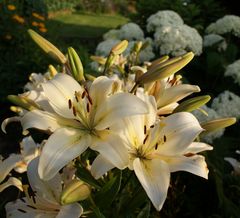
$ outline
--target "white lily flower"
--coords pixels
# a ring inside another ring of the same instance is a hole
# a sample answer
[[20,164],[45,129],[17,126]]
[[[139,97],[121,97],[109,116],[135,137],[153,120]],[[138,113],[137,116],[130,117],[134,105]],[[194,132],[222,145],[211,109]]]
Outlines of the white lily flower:
[[[20,144],[21,146],[21,153],[19,154],[11,154],[9,157],[2,161],[0,161],[0,184],[14,168],[15,172],[21,173],[26,172],[27,166],[30,161],[39,155],[40,152],[39,147],[33,140],[31,136],[27,137],[25,137]],[[12,177],[10,177],[8,181],[0,185],[0,192],[11,185],[13,185],[20,189],[22,192],[23,190],[21,181],[16,178]]]
[[127,165],[128,161],[127,150],[124,155],[122,151],[124,147],[119,136],[111,131],[111,126],[124,117],[140,114],[144,114],[148,112],[146,104],[137,97],[128,93],[114,92],[118,89],[118,85],[115,81],[103,76],[96,78],[89,89],[81,87],[73,78],[65,74],[59,74],[47,83],[42,84],[44,93],[56,114],[35,110],[26,114],[22,121],[23,129],[30,128],[48,129],[54,132],[49,138],[43,148],[38,169],[40,177],[46,180],[50,179],[62,168],[72,160],[77,157],[89,147],[101,153],[106,159],[110,159],[114,165],[121,169]]
[[30,197],[26,190],[26,197],[17,200],[9,203],[5,206],[7,215],[7,217],[20,218],[18,217],[25,218],[33,217],[40,218],[56,218],[54,217],[61,218],[78,218],[82,214],[83,210],[81,206],[77,203],[74,203],[66,205],[60,205],[60,195],[62,191],[62,187],[61,178],[60,174],[56,174],[55,177],[48,181],[47,182],[40,179],[37,170],[39,159],[40,158],[36,158],[30,162],[27,169],[27,174],[29,181],[31,187],[35,195],[31,196]]
[[200,88],[196,85],[182,84],[180,79],[182,78],[177,76],[172,76],[165,79],[157,81],[150,86],[145,88],[148,90],[147,93],[153,95],[155,98],[157,103],[158,113],[159,115],[170,114],[172,113],[175,108],[179,105],[177,102],[188,96],[195,92],[199,92]]
[[[185,112],[180,112],[166,117],[155,123],[146,118],[146,116],[136,116],[125,119],[125,125],[124,136],[130,159],[129,165],[129,169],[134,170],[135,173],[150,199],[157,210],[161,210],[161,209],[166,198],[170,180],[170,173],[178,171],[186,171],[205,178],[208,178],[208,171],[204,157],[200,155],[196,155],[196,153],[206,150],[212,150],[212,147],[204,143],[197,142],[193,142],[197,135],[203,130],[197,120],[192,114]],[[111,169],[111,165],[105,160],[101,160],[99,156],[97,160],[99,165],[102,164],[98,169],[95,165],[92,172],[95,177],[99,177],[109,169]]]

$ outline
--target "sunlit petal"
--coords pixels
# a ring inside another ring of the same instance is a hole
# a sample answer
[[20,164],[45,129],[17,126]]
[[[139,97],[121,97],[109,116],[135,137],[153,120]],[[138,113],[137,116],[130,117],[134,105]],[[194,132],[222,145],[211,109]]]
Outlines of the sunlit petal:
[[97,77],[93,82],[90,88],[90,90],[89,92],[92,99],[94,99],[94,104],[97,105],[101,104],[101,102],[105,101],[105,100],[110,93],[111,93],[113,84],[113,83],[117,81],[115,81],[105,76],[99,76],[101,77]]
[[126,148],[120,136],[116,134],[110,133],[108,133],[107,131],[101,135],[100,138],[93,141],[93,146],[92,144],[91,149],[98,151],[102,156],[103,157],[115,166],[120,169],[121,169],[125,168],[128,164],[129,159],[128,158],[128,153]]
[[21,123],[23,127],[23,130],[25,130],[29,128],[35,128],[43,130],[49,130],[52,132],[63,126],[74,126],[72,127],[79,125],[77,122],[77,121],[72,120],[61,117],[59,115],[47,112],[47,111],[34,110],[25,114],[23,118],[21,119]]
[[190,153],[194,154],[204,151],[209,150],[213,150],[213,147],[205,143],[199,142],[194,142],[190,144],[185,151],[185,153]]
[[165,142],[160,146],[159,147],[158,151],[163,155],[168,155],[173,156],[171,155],[181,154],[194,140],[201,131],[203,131],[197,119],[190,113],[184,112],[179,112],[181,113],[176,113],[163,119],[160,123],[161,124],[158,124],[163,126],[162,130],[160,131],[159,138],[165,138],[164,140]]
[[50,136],[43,149],[40,158],[38,171],[41,179],[42,178],[45,180],[49,180],[62,168],[66,165],[72,160],[77,157],[83,152],[85,151],[90,144],[90,136],[81,131],[77,129],[67,128],[63,128],[57,130]]
[[190,157],[181,156],[172,158],[167,161],[171,172],[182,171],[186,171],[191,173],[202,177],[206,179],[208,178],[208,174],[209,170],[208,171],[207,165],[205,161],[205,157],[200,155],[194,155]]
[[20,122],[21,118],[22,117],[16,116],[8,118],[7,118],[2,122],[1,127],[1,128],[4,133],[8,133],[6,131],[6,127],[9,123],[14,122]]
[[142,161],[138,158],[136,158],[133,163],[133,166],[135,173],[146,192],[148,196],[157,210],[161,210],[162,207],[165,200],[166,200],[167,194],[168,189],[170,181],[170,174],[168,166],[162,161],[158,159],[155,159],[146,161]]
[[16,165],[20,162],[22,158],[21,155],[12,154],[12,155],[9,156],[9,157],[2,161],[0,159],[0,182],[2,182],[5,178]]
[[70,76],[66,74],[58,73],[53,79],[48,81],[48,82],[42,84],[43,90],[44,90],[44,94],[49,100],[51,105],[56,112],[60,115],[66,118],[74,118],[73,114],[71,110],[69,110],[68,104],[68,100],[70,99],[72,100],[74,96],[75,91],[80,91],[81,93],[82,89],[81,86]]
[[116,166],[114,166],[114,165],[107,160],[101,155],[101,154],[96,157],[96,158],[93,162],[91,166],[91,172],[93,176],[97,179],[98,179],[102,176],[107,172]]
[[0,185],[0,192],[2,192],[2,191],[10,186],[14,186],[16,187],[21,191],[23,191],[22,182],[18,179],[14,177],[10,177],[7,181],[1,184]]
[[142,101],[142,100],[135,96],[127,93],[117,93],[117,94],[110,96],[104,103],[100,105],[96,113],[95,120],[96,126],[94,127],[98,130],[104,129],[110,127],[113,123],[118,121],[123,118],[129,116],[148,113],[148,109],[146,103]]
[[181,85],[176,85],[169,88],[165,90],[165,91],[162,96],[158,99],[157,104],[158,108],[161,107],[165,106],[172,103],[177,102],[189,95],[195,92],[199,92],[200,90],[200,88],[198,86],[186,84],[179,84]]

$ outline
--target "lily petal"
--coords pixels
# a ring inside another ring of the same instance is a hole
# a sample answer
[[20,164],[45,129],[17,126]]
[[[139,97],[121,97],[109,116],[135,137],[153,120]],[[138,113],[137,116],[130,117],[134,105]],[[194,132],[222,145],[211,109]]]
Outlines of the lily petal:
[[100,138],[93,140],[93,144],[91,147],[91,149],[98,151],[102,156],[112,164],[118,168],[121,169],[125,168],[128,164],[129,159],[128,152],[123,142],[123,141],[119,135],[112,133],[109,134],[106,130],[104,133],[101,133]]
[[168,160],[169,167],[171,172],[182,171],[186,171],[204,178],[207,179],[209,170],[208,171],[207,165],[205,161],[205,157],[201,155],[193,155],[195,156],[187,157],[184,156],[180,157],[174,157]]
[[136,115],[140,114],[144,114],[148,113],[148,109],[146,103],[137,97],[131,94],[127,93],[118,93],[109,97],[104,103],[100,105],[96,113],[95,120],[94,124],[95,123],[97,124],[94,129],[101,130],[110,127],[114,122],[118,122],[119,120],[128,116]]
[[83,209],[80,204],[76,203],[73,204],[65,205],[61,207],[60,211],[56,217],[57,218],[75,218],[80,217],[83,212]]
[[199,86],[186,84],[181,84],[179,85],[173,86],[165,90],[162,96],[158,99],[157,104],[158,108],[161,107],[165,106],[172,103],[177,102],[189,95],[195,92],[199,92],[200,90]]
[[21,191],[23,191],[22,182],[18,179],[14,177],[10,177],[7,181],[1,184],[0,185],[0,192],[2,192],[2,191],[10,186],[14,186],[16,187]]
[[30,162],[27,169],[27,174],[30,185],[34,192],[35,190],[36,194],[36,195],[44,199],[45,201],[51,203],[49,204],[53,204],[58,205],[59,196],[62,190],[61,182],[61,178],[59,174],[56,174],[52,179],[47,181],[43,181],[39,176],[38,171],[39,158],[37,157]]
[[44,210],[34,209],[28,206],[26,198],[23,198],[24,201],[19,200],[19,199],[15,201],[7,203],[5,207],[6,211],[7,217],[11,217],[26,218],[37,218],[55,218],[57,214],[57,212],[53,210],[51,211]]
[[94,179],[98,179],[102,176],[107,172],[115,167],[114,165],[107,160],[101,155],[101,154],[96,157],[96,158],[93,162],[91,166],[91,171],[92,175],[96,178]]
[[188,153],[196,154],[197,153],[208,150],[213,150],[213,147],[205,143],[199,142],[194,142],[190,144],[185,151],[185,154]]
[[21,118],[22,117],[16,116],[8,118],[7,118],[2,122],[1,127],[2,131],[6,134],[7,132],[6,131],[6,127],[9,123],[14,122],[20,122]]
[[70,99],[72,100],[76,91],[81,93],[82,89],[81,86],[70,76],[66,74],[58,73],[53,79],[48,81],[48,82],[42,84],[43,90],[44,90],[44,94],[49,100],[51,105],[55,111],[56,112],[60,115],[66,118],[70,118],[74,119],[74,116],[71,110],[69,109],[68,104],[68,100]]
[[23,118],[21,119],[21,123],[23,127],[23,130],[25,130],[29,128],[36,128],[42,130],[48,130],[52,132],[56,131],[55,130],[60,128],[64,126],[76,126],[80,125],[76,121],[69,119],[63,118],[56,114],[47,112],[47,111],[34,110],[25,114]]
[[179,104],[174,102],[175,103],[172,103],[158,109],[157,114],[160,115],[171,114],[173,111]]
[[169,116],[165,118],[158,124],[163,126],[162,130],[160,132],[158,137],[163,138],[165,138],[165,142],[160,146],[159,147],[158,151],[161,155],[165,155],[174,156],[177,154],[183,154],[186,149],[194,140],[201,131],[203,131],[198,121],[191,113],[185,112],[179,112],[181,113],[176,113]]
[[1,183],[10,172],[22,159],[21,155],[11,154],[13,155],[11,155],[3,161],[0,160],[0,181]]
[[142,161],[138,158],[136,158],[133,163],[133,166],[135,173],[146,192],[151,201],[156,209],[159,211],[162,207],[167,196],[167,193],[170,181],[170,174],[168,166],[162,161],[158,159],[155,159],[146,161]]
[[113,83],[117,81],[112,80],[105,76],[100,76],[95,79],[92,84],[89,91],[91,98],[94,99],[94,104],[97,105],[101,104],[101,102],[105,101],[105,100],[111,92],[112,90]]
[[49,180],[62,168],[75,158],[85,151],[90,144],[91,140],[89,135],[85,134],[85,132],[82,132],[78,129],[66,128],[62,128],[55,131],[49,138],[43,148],[40,158],[38,171],[41,178],[45,180]]

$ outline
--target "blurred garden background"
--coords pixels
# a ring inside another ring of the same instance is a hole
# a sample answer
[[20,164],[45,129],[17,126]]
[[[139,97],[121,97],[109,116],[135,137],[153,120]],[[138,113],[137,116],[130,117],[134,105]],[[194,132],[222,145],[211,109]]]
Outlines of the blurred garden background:
[[[223,131],[204,139],[213,146],[214,150],[208,153],[207,160],[210,172],[208,181],[198,178],[186,173],[180,174],[176,173],[173,177],[174,188],[170,189],[168,199],[160,212],[153,212],[148,217],[235,217],[240,217],[240,162],[235,163],[235,167],[223,158],[230,157],[240,161],[240,154],[235,152],[240,149],[240,19],[240,12],[237,1],[230,0],[82,0],[3,0],[0,3],[0,79],[1,83],[0,96],[1,108],[0,112],[1,122],[6,118],[15,115],[9,108],[13,104],[7,100],[7,95],[22,93],[24,85],[28,82],[28,78],[31,73],[45,73],[51,63],[57,68],[57,64],[45,55],[41,50],[31,39],[27,32],[28,29],[33,29],[58,47],[65,54],[69,46],[74,47],[81,58],[86,72],[90,74],[98,74],[98,66],[92,63],[91,55],[101,55],[105,56],[116,42],[125,38],[131,42],[142,41],[146,43],[145,53],[140,56],[140,61],[149,61],[165,55],[175,56],[192,50],[196,55],[193,61],[181,71],[184,81],[198,86],[202,89],[201,95],[210,95],[212,99],[205,109],[209,114],[209,118],[228,117],[237,117],[237,123]],[[21,124],[11,123],[7,128],[7,134],[0,132],[0,154],[6,158],[10,152],[16,152],[16,147],[22,139]],[[8,189],[0,194],[0,217],[4,217],[4,204],[13,199],[10,193],[16,193],[16,190]],[[167,14],[161,13],[157,15],[158,11],[167,11]],[[172,24],[170,18],[177,22]]]

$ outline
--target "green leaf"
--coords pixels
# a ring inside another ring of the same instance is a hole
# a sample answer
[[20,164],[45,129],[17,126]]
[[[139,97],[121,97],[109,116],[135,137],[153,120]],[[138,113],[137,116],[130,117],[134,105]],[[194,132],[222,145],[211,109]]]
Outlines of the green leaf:
[[149,201],[142,210],[137,216],[137,218],[147,218],[151,215],[150,214],[151,205]]
[[95,201],[97,205],[98,206],[104,208],[109,207],[114,200],[118,193],[120,189],[122,177],[122,172],[120,171],[118,171],[117,175],[111,178],[102,188],[96,195],[95,197]]
[[83,181],[94,187],[98,189],[101,189],[101,187],[99,183],[91,174],[89,170],[79,164],[78,166],[77,164],[77,170],[76,174],[78,178],[79,178]]

